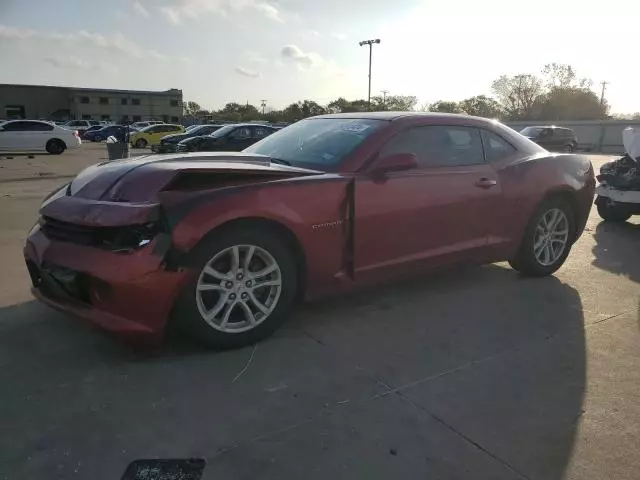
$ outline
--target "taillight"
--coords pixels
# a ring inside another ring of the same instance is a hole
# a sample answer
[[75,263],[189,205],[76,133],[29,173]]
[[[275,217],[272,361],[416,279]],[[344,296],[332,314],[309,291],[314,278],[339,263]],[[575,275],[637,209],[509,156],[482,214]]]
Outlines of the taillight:
[[74,132],[74,136],[77,138],[79,138],[79,133],[76,129]]

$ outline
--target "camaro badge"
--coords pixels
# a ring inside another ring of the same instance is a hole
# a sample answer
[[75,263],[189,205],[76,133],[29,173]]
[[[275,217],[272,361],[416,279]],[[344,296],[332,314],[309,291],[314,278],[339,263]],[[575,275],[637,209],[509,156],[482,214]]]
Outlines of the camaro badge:
[[315,230],[323,228],[330,228],[338,226],[342,224],[344,222],[341,220],[331,222],[327,222],[319,224],[312,225],[312,229]]

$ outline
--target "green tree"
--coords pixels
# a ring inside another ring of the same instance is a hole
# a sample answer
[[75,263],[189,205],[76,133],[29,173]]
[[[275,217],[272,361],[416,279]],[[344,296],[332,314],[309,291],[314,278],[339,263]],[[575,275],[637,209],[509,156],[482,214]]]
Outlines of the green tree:
[[507,117],[513,120],[524,119],[522,120],[537,119],[537,114],[536,109],[539,107],[540,97],[545,93],[543,83],[541,79],[534,75],[528,74],[519,74],[514,76],[503,75],[494,81],[491,88],[498,100]]
[[183,107],[184,115],[189,116],[195,116],[197,112],[201,111],[202,110],[199,104],[195,102],[191,101],[189,101],[185,103],[184,102]]
[[428,111],[432,112],[447,113],[462,113],[462,109],[460,107],[459,103],[454,101],[445,101],[439,100],[429,105]]
[[478,95],[459,102],[458,106],[461,111],[467,114],[487,118],[500,118],[503,113],[500,104],[492,98],[482,95]]
[[591,90],[587,88],[573,87],[555,87],[545,94],[540,98],[538,107],[539,111],[538,118],[542,120],[597,120],[607,117],[609,106],[605,101],[602,106],[597,95]]
[[371,98],[371,111],[409,111],[413,109],[417,103],[417,97],[413,96],[391,95],[386,97],[380,96],[375,96]]
[[368,102],[365,100],[361,100],[349,101],[341,97],[327,104],[327,111],[330,113],[347,113],[367,111],[368,109]]

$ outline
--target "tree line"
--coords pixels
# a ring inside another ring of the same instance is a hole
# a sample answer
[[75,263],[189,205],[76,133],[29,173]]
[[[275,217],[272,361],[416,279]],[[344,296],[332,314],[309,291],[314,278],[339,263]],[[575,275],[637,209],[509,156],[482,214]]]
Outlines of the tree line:
[[263,120],[273,122],[293,122],[307,117],[328,113],[342,113],[372,111],[424,111],[450,113],[460,113],[503,120],[544,120],[548,121],[567,120],[594,120],[608,117],[609,105],[592,90],[592,80],[579,77],[570,65],[552,63],[545,66],[539,74],[502,75],[491,83],[492,96],[478,95],[460,101],[442,100],[420,106],[416,96],[395,95],[373,96],[370,105],[365,99],[349,100],[341,97],[325,105],[309,100],[295,102],[282,109],[263,113],[255,105],[229,102],[220,110],[208,111],[203,109],[195,102],[189,101],[184,104],[184,115],[202,120],[247,121]]

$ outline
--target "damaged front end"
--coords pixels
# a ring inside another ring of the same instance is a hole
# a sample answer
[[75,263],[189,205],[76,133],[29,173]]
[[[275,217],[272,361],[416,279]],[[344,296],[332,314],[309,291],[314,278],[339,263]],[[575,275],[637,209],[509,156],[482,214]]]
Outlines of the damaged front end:
[[24,256],[31,279],[33,295],[53,307],[90,320],[104,329],[126,336],[161,338],[174,303],[191,273],[180,260],[188,252],[176,249],[174,245],[175,230],[183,218],[204,193],[239,188],[310,173],[286,168],[273,168],[263,159],[242,162],[239,157],[220,156],[218,161],[181,161],[140,159],[89,167],[72,182],[49,195],[42,204],[38,221],[31,230],[24,249]]
[[613,221],[624,221],[632,215],[640,214],[640,128],[628,127],[623,132],[623,143],[627,154],[616,160],[606,163],[600,168],[600,174],[596,177],[599,183],[596,189],[597,196],[595,202],[601,217],[606,220]]

